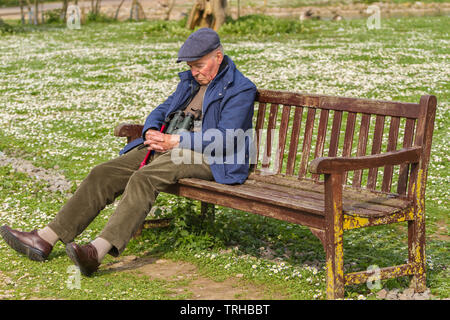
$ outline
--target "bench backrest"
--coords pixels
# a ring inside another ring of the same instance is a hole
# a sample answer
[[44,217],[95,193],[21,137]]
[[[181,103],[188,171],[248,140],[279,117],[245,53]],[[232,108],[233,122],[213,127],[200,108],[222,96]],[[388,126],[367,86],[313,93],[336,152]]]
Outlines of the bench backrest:
[[320,182],[321,176],[309,173],[308,166],[313,159],[324,156],[333,157],[337,156],[348,157],[382,153],[412,146],[423,146],[423,152],[420,165],[387,166],[368,170],[360,170],[351,172],[343,178],[346,184],[358,188],[362,187],[387,193],[395,193],[399,195],[410,195],[412,182],[415,178],[420,167],[426,171],[429,161],[436,102],[435,96],[423,96],[419,103],[408,103],[306,94],[267,90],[258,90],[255,105],[254,121],[255,125],[258,162],[251,167],[254,174],[270,171],[277,174]]

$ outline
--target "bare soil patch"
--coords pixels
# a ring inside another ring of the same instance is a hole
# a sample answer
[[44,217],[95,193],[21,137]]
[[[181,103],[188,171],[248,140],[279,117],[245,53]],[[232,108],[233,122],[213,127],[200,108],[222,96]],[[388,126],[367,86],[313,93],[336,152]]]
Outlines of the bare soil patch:
[[449,228],[447,222],[444,220],[438,220],[436,224],[438,228],[437,232],[432,236],[434,236],[439,240],[446,241],[450,241],[449,230]]
[[234,300],[241,299],[250,300],[273,299],[284,299],[286,297],[278,293],[274,294],[262,286],[250,283],[241,278],[239,274],[235,277],[231,277],[223,281],[216,281],[201,274],[195,265],[187,262],[175,261],[153,257],[147,257],[139,258],[135,256],[126,256],[117,261],[104,266],[106,270],[131,272],[135,274],[149,277],[151,279],[163,280],[173,284],[173,292],[169,297],[176,297],[180,295],[187,295],[188,299],[197,300]]

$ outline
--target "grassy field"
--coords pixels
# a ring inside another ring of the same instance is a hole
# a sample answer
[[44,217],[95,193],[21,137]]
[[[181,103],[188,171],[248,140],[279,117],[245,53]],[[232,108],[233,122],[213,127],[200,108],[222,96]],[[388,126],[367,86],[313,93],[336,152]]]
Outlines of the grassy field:
[[[0,151],[3,155],[30,160],[36,166],[58,171],[73,183],[72,193],[93,166],[116,156],[124,141],[113,136],[113,127],[122,122],[140,122],[175,89],[178,80],[176,73],[186,69],[186,65],[174,63],[178,49],[189,32],[178,22],[94,23],[82,26],[81,30],[70,30],[60,25],[20,28],[0,35]],[[427,189],[427,253],[428,287],[436,298],[450,297],[449,264],[449,154],[450,85],[448,17],[387,19],[381,20],[381,29],[368,31],[365,20],[339,21],[283,21],[255,16],[246,18],[239,23],[229,23],[221,29],[222,40],[227,54],[234,58],[237,65],[259,88],[293,90],[313,93],[418,102],[421,95],[431,93],[437,96],[438,106]],[[159,217],[176,216],[173,227],[144,231],[140,238],[132,240],[123,256],[153,257],[193,263],[203,276],[219,281],[237,276],[241,283],[264,287],[264,298],[282,297],[288,299],[325,299],[324,253],[320,242],[306,228],[220,207],[214,224],[198,223],[199,203],[161,194],[152,213]],[[44,298],[80,299],[172,299],[193,298],[189,290],[177,294],[176,287],[190,285],[188,280],[167,281],[150,278],[137,272],[112,272],[102,268],[94,278],[82,278],[81,289],[71,289],[66,285],[71,262],[66,255],[62,243],[57,244],[47,263],[37,263],[20,256],[0,240],[0,298],[17,299]],[[48,192],[45,183],[13,170],[11,166],[0,166],[0,223],[26,230],[43,227],[53,218],[70,193]],[[371,265],[385,266],[404,263],[407,258],[406,224],[352,231],[344,235],[345,271],[365,270]],[[90,241],[99,233],[115,206],[110,204],[77,240],[80,244]],[[355,299],[375,299],[376,295],[364,285],[347,287],[345,297]],[[382,281],[384,288],[408,288],[408,278]],[[109,257],[104,262],[110,264],[120,260]]]

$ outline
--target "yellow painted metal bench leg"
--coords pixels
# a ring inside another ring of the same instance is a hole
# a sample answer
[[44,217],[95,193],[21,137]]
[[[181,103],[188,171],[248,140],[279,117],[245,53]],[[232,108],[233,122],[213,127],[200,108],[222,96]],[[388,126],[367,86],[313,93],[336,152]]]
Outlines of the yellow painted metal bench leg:
[[426,267],[425,244],[426,241],[425,236],[425,204],[422,185],[424,180],[423,177],[423,171],[419,170],[417,180],[413,188],[413,192],[416,194],[415,211],[415,217],[414,221],[408,221],[408,251],[409,263],[414,266],[414,275],[411,280],[411,287],[415,289],[416,292],[422,292],[426,290]]
[[325,242],[327,277],[327,299],[340,299],[344,298],[344,277],[343,246],[343,224],[342,201],[342,174],[333,174],[331,175],[325,174],[325,190],[326,196],[325,209],[326,219]]

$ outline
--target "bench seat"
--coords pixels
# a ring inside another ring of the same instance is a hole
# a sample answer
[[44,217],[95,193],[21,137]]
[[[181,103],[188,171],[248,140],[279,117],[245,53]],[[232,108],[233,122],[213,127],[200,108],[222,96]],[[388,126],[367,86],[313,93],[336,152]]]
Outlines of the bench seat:
[[[241,185],[226,185],[194,178],[180,179],[178,185],[172,193],[182,196],[258,214],[319,229],[324,229],[325,205],[324,187],[322,183],[305,180],[296,181],[288,177],[272,176],[262,176],[252,173],[245,183]],[[344,188],[343,199],[344,229],[353,229],[354,218],[362,218],[369,219],[365,222],[372,225],[382,224],[383,220],[387,221],[391,218],[397,220],[402,217],[401,221],[413,220],[412,212],[413,204],[411,200],[395,197],[380,193],[363,190],[357,191],[352,188]]]

